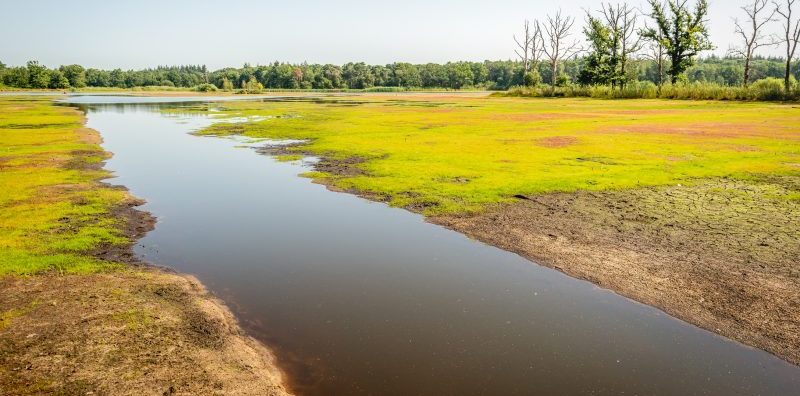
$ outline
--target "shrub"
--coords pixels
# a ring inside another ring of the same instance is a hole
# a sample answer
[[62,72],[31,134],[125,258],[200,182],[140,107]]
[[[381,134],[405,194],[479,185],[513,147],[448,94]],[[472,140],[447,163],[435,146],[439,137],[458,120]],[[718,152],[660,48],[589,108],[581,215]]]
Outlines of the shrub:
[[539,86],[542,82],[542,78],[538,70],[534,69],[524,75],[524,80],[525,86],[530,87],[535,87]]
[[559,87],[564,87],[570,85],[571,83],[570,77],[566,74],[561,74],[557,77],[556,82],[556,86]]
[[785,92],[784,81],[776,78],[767,78],[756,81],[750,88],[755,99],[765,101],[774,101],[783,100]]
[[194,87],[193,90],[199,92],[216,92],[218,89],[215,85],[206,83],[205,84],[201,84]]

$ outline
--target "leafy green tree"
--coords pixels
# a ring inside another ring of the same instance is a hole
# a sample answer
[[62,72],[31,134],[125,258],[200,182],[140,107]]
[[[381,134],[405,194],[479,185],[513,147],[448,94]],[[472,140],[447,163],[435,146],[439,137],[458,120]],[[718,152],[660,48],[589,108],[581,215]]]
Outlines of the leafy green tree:
[[483,85],[487,82],[488,76],[488,68],[484,62],[471,62],[471,67],[473,75],[473,80],[472,85],[479,86]]
[[524,77],[524,82],[525,86],[532,87],[536,87],[542,84],[542,79],[541,75],[537,69],[531,69],[531,71],[527,72]]
[[86,75],[87,85],[94,87],[106,87],[110,86],[111,77],[109,72],[104,70],[92,69],[86,69]]
[[652,10],[651,17],[655,20],[657,27],[645,29],[642,33],[643,37],[652,40],[658,40],[663,46],[671,62],[668,71],[673,84],[678,83],[680,78],[695,62],[696,57],[703,51],[716,48],[710,42],[707,23],[708,7],[707,0],[697,0],[695,7],[691,9],[687,0],[668,0],[666,5],[660,0],[648,0]]
[[24,88],[29,88],[29,84],[30,80],[27,67],[13,67],[11,68],[7,68],[3,73],[2,79],[3,84],[11,87]]
[[[512,86],[517,85],[524,84],[524,77],[520,79],[523,70],[523,66],[520,62],[504,61],[487,61],[486,65],[488,72],[487,81],[490,89],[506,89]],[[531,68],[531,71],[536,70],[541,77],[543,77],[540,69],[544,66],[540,64]]]
[[446,66],[448,70],[448,75],[449,87],[455,89],[460,89],[466,86],[472,85],[474,79],[474,75],[471,67],[468,62],[457,62],[453,63],[448,63]]
[[373,66],[368,66],[368,73],[372,76],[373,82],[372,86],[388,86],[392,85],[392,81],[391,70],[387,67],[380,65]]
[[418,87],[422,86],[422,80],[418,68],[409,63],[394,63],[389,68],[392,74],[391,79],[392,85],[400,87]]
[[120,69],[115,69],[110,72],[110,80],[109,82],[110,86],[120,88],[126,88],[126,72]]
[[343,82],[342,71],[340,67],[335,65],[327,64],[321,67],[321,72],[316,76],[324,86],[318,86],[317,88],[333,89],[334,88],[343,88]]
[[418,66],[420,70],[420,78],[422,86],[427,88],[436,87],[446,87],[448,84],[448,74],[446,69],[442,64],[429,63],[424,65]]
[[50,72],[44,65],[40,65],[38,61],[28,61],[27,65],[29,81],[28,85],[30,88],[45,89],[49,87],[50,83]]
[[590,52],[586,59],[586,63],[582,69],[578,79],[579,83],[585,85],[608,84],[614,84],[616,77],[618,62],[615,34],[610,27],[604,24],[601,20],[590,15],[587,15],[587,24],[584,28],[584,33],[591,48]]
[[63,89],[71,87],[69,81],[60,70],[53,70],[49,72],[50,78],[50,82],[48,88],[55,89]]
[[343,77],[348,88],[355,89],[365,89],[374,86],[375,78],[371,72],[371,68],[362,62],[357,63],[349,63],[344,65],[342,73]]
[[70,86],[76,88],[82,88],[87,85],[86,78],[86,74],[85,70],[82,66],[75,64],[71,65],[62,66],[58,69],[68,81]]

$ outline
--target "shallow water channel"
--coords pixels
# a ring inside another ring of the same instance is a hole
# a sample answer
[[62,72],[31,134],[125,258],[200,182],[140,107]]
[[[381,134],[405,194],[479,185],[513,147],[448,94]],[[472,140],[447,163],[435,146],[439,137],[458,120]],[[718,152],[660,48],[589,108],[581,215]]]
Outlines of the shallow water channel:
[[128,187],[134,195],[149,201],[143,208],[158,217],[156,228],[140,241],[135,251],[149,261],[195,275],[229,305],[250,333],[274,350],[295,391],[305,395],[381,394],[386,395],[621,395],[797,395],[800,388],[800,369],[766,353],[733,342],[670,317],[660,311],[535,264],[517,256],[424,221],[421,216],[343,193],[335,193],[296,175],[309,169],[308,163],[281,163],[259,154],[240,139],[199,137],[188,134],[215,121],[207,116],[175,113],[161,114],[162,106],[182,106],[181,99],[167,99],[170,104],[156,104],[164,99],[86,96],[72,99],[88,112],[88,126],[102,133],[104,149],[115,153],[105,166],[118,176],[111,182]]

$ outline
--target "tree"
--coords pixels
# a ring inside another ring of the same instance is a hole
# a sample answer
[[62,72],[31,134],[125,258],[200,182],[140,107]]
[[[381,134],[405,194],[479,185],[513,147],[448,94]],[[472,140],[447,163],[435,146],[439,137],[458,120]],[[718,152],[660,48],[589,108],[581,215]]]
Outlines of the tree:
[[242,88],[245,94],[260,93],[264,88],[262,84],[258,82],[255,76],[250,76],[247,82],[243,83]]
[[49,72],[50,76],[50,82],[48,88],[55,89],[63,89],[71,87],[69,81],[60,70],[53,70]]
[[603,5],[600,11],[611,35],[610,49],[612,53],[613,75],[611,80],[612,86],[618,85],[623,89],[627,80],[627,71],[628,65],[633,55],[642,49],[642,39],[639,35],[637,28],[639,14],[635,10],[626,3],[618,3],[615,5],[608,3]]
[[59,70],[68,81],[70,86],[76,88],[82,88],[87,85],[86,72],[84,68],[79,65],[75,64],[73,65],[60,66]]
[[227,78],[223,78],[221,85],[221,89],[228,92],[233,90],[233,85],[229,79]]
[[673,84],[677,83],[686,70],[694,64],[696,58],[700,52],[713,49],[715,47],[710,43],[706,19],[708,11],[708,5],[707,0],[698,0],[693,11],[688,4],[690,0],[668,0],[666,6],[659,0],[648,0],[652,10],[651,17],[656,21],[656,28],[651,28],[644,31],[642,36],[651,40],[660,40],[670,61],[669,74]]
[[567,41],[572,34],[571,31],[575,21],[574,17],[564,16],[560,10],[553,16],[547,16],[543,31],[546,38],[542,50],[545,55],[549,60],[551,69],[551,83],[555,87],[558,76],[558,68],[561,62],[571,57],[580,51],[579,43],[577,40],[568,43]]
[[375,78],[369,66],[362,62],[357,63],[349,63],[344,65],[342,75],[348,87],[352,89],[364,89],[372,87],[375,82]]
[[446,65],[448,72],[449,88],[458,89],[472,84],[474,80],[474,75],[469,63],[467,62],[457,62],[453,63],[449,63]]
[[30,79],[27,67],[13,67],[5,69],[2,78],[3,78],[2,83],[8,86],[20,88],[29,88]]
[[389,68],[391,72],[391,78],[390,78],[392,85],[400,87],[420,87],[422,84],[419,71],[415,66],[409,63],[394,63]]
[[610,27],[606,25],[599,19],[587,13],[587,23],[583,30],[590,47],[590,51],[585,60],[586,62],[578,77],[578,82],[584,85],[607,84],[614,84],[617,64],[617,44],[614,39],[615,34],[611,31]]
[[[110,80],[109,82],[110,86],[120,88],[126,88],[126,72],[120,69],[115,69],[110,72]],[[169,79],[164,81],[170,81]],[[164,84],[164,82],[161,83]]]
[[434,63],[428,63],[420,67],[420,77],[422,84],[422,86],[427,88],[432,87],[442,88],[448,86],[448,73],[446,69],[443,65]]
[[38,61],[28,61],[27,65],[29,81],[28,85],[30,88],[45,89],[49,87],[50,83],[50,73],[48,69],[44,66],[39,64]]
[[777,9],[768,10],[768,0],[751,0],[751,4],[740,8],[748,15],[746,23],[749,27],[744,27],[738,19],[734,19],[735,29],[735,33],[742,39],[743,46],[729,49],[729,54],[743,58],[744,62],[743,83],[746,88],[750,84],[751,64],[756,50],[763,46],[774,44],[771,42],[766,42],[766,38],[763,34],[763,29],[766,24],[772,21]]
[[[644,57],[654,62],[657,70],[657,77],[656,82],[660,90],[663,85],[665,72],[666,58],[666,49],[664,45],[665,38],[662,31],[659,29],[652,29],[645,25],[645,28],[640,32],[640,36],[646,39],[648,46],[648,50],[644,53]],[[654,32],[652,36],[647,37],[647,32],[651,31]]]
[[786,10],[776,1],[774,4],[776,9],[775,12],[780,15],[783,23],[783,30],[785,34],[781,40],[786,46],[785,80],[784,82],[787,95],[791,89],[791,70],[792,64],[800,39],[800,18],[794,19],[793,12],[793,7],[797,0],[785,0]]
[[542,40],[543,42],[541,27],[538,21],[534,21],[533,28],[528,20],[525,20],[523,29],[524,33],[524,37],[521,41],[517,39],[516,35],[513,37],[516,44],[519,48],[514,50],[523,62],[523,74],[529,73],[530,69],[537,66],[542,50]]
[[110,73],[104,70],[92,69],[86,69],[86,80],[88,86],[97,87],[105,87],[110,86]]

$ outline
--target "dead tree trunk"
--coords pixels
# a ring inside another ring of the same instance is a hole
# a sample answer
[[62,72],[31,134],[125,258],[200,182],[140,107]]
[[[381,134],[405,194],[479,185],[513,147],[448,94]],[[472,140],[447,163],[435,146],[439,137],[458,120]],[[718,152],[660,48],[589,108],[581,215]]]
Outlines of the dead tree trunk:
[[786,9],[776,1],[774,2],[775,8],[775,12],[781,16],[785,35],[781,40],[786,46],[785,85],[785,89],[787,96],[791,91],[791,72],[792,62],[796,52],[800,38],[800,18],[795,19],[793,15],[793,8],[797,0],[785,0]]
[[729,53],[743,57],[745,62],[743,81],[745,87],[749,86],[751,75],[751,70],[752,60],[757,49],[764,46],[775,44],[767,41],[763,34],[763,29],[766,24],[772,21],[777,9],[771,11],[767,10],[768,0],[751,0],[753,3],[741,8],[747,16],[747,24],[750,28],[746,28],[736,19],[734,20],[735,26],[735,33],[741,37],[743,43],[742,47],[729,49]]

